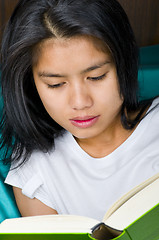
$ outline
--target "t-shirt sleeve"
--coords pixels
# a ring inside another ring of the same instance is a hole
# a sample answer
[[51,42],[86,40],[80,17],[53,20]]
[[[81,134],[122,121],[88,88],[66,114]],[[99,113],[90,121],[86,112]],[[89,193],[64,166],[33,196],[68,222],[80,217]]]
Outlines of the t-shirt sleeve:
[[28,161],[21,166],[17,168],[14,168],[14,166],[11,166],[11,168],[5,180],[5,183],[18,188],[22,189],[22,193],[29,198],[34,199],[32,198],[36,198],[42,202],[46,205],[56,210],[56,207],[52,200],[50,200],[50,198],[49,194],[47,190],[47,187],[42,177],[41,176],[40,171],[30,164],[31,161]]

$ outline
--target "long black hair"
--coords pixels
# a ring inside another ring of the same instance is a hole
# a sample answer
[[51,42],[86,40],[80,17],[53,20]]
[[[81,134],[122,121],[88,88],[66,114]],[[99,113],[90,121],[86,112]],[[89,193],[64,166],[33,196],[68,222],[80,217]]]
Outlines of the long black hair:
[[95,37],[101,39],[109,48],[114,59],[116,67],[120,90],[120,93],[124,100],[122,108],[121,120],[125,128],[133,128],[137,120],[130,122],[125,113],[136,111],[139,107],[137,95],[138,87],[137,75],[138,73],[138,49],[133,32],[126,14],[120,4],[115,0],[24,0],[20,0],[15,9],[6,27],[3,37],[1,50],[2,72],[2,93],[4,104],[3,116],[1,122],[2,136],[1,147],[7,146],[6,155],[8,150],[12,147],[14,154],[4,158],[6,162],[21,159],[26,160],[33,150],[49,151],[54,145],[54,138],[63,133],[63,128],[56,123],[48,114],[44,108],[36,89],[34,82],[32,70],[32,66],[38,44],[46,39],[53,38],[69,38],[80,35],[86,35]]

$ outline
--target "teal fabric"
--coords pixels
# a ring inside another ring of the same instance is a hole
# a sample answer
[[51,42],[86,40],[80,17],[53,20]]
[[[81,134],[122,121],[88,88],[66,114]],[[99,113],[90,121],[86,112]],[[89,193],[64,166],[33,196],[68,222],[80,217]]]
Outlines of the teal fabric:
[[[4,185],[4,180],[6,176],[9,169],[9,167],[2,164],[2,159],[0,159],[0,221],[1,223],[4,219],[9,218],[19,217],[20,215],[20,214],[16,205],[12,190],[13,189],[9,186],[5,184]],[[1,157],[3,155],[2,151],[1,153]]]
[[[151,98],[155,96],[159,95],[159,45],[158,45],[153,46],[140,48],[140,65],[138,78],[139,80],[139,84],[140,88],[139,95],[140,100]],[[7,218],[12,218],[21,216],[17,208],[13,194],[12,189],[10,186],[4,184],[4,180],[6,176],[9,169],[9,167],[2,164],[3,150],[3,148],[0,153],[0,222]],[[0,96],[0,112],[2,112],[2,99]]]
[[152,46],[144,47],[140,48],[140,65],[138,77],[139,83],[139,99],[142,100],[150,98],[152,98],[159,95],[159,45],[156,45]]
[[[5,184],[4,185],[4,181],[9,170],[9,166],[3,164],[2,161],[4,153],[4,149],[0,150],[0,222],[7,218],[13,218],[21,216],[16,205],[12,189],[13,188],[9,186]],[[2,107],[3,103],[2,101],[1,92],[0,93],[0,111],[2,114]],[[0,135],[1,137],[1,133]]]

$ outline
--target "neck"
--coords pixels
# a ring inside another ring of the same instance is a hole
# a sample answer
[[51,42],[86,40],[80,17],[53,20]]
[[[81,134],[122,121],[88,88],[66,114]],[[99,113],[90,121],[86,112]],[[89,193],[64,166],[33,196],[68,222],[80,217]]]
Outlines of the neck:
[[95,158],[99,158],[104,157],[108,155],[114,151],[117,148],[130,136],[133,131],[134,130],[128,130],[124,129],[120,121],[119,123],[114,126],[108,129],[110,130],[105,130],[103,133],[98,136],[86,139],[79,139],[75,138],[80,147],[91,156]]

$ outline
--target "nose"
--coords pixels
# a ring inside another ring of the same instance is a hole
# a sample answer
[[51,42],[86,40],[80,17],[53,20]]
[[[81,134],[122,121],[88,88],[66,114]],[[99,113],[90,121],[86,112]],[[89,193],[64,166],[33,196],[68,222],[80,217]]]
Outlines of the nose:
[[69,102],[72,109],[77,110],[82,110],[86,108],[90,108],[93,104],[93,99],[89,90],[85,84],[81,84],[83,83],[79,84],[74,84],[71,88],[69,99]]

